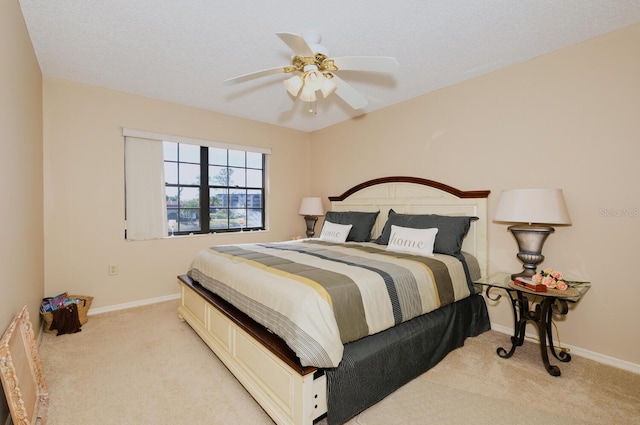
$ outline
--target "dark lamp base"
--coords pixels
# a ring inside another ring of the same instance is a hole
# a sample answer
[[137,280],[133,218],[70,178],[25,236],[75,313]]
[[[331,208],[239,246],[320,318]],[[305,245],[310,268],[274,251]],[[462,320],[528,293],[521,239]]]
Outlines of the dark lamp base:
[[306,232],[306,236],[310,238],[314,236],[315,232],[314,230],[316,222],[317,222],[318,218],[315,216],[304,216],[307,228]]

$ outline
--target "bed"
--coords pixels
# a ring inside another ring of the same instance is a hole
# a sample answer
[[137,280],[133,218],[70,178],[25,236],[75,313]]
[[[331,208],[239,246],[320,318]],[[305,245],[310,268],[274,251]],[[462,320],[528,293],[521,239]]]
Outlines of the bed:
[[463,345],[465,339],[490,328],[485,302],[471,282],[487,273],[487,191],[461,191],[445,184],[418,178],[397,176],[371,180],[353,187],[339,196],[330,197],[331,209],[326,215],[320,238],[262,244],[249,244],[211,247],[197,254],[187,274],[178,277],[182,298],[178,313],[198,334],[277,424],[308,425],[326,416],[329,425],[341,424],[438,363],[450,351]]

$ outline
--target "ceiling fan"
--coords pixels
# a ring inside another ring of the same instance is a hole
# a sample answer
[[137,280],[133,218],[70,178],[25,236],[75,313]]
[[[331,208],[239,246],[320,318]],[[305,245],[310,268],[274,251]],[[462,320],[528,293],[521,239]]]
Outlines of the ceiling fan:
[[324,98],[334,93],[354,109],[362,109],[368,104],[367,99],[337,75],[338,71],[354,71],[392,73],[398,70],[399,64],[395,58],[380,56],[350,56],[330,58],[327,49],[320,44],[321,36],[316,33],[305,34],[304,36],[290,33],[277,33],[276,35],[292,50],[293,54],[290,65],[275,67],[231,78],[224,81],[224,85],[232,85],[271,75],[282,73],[292,73],[291,77],[285,80],[284,84],[289,95],[290,107],[296,99],[311,103],[316,101],[319,90]]

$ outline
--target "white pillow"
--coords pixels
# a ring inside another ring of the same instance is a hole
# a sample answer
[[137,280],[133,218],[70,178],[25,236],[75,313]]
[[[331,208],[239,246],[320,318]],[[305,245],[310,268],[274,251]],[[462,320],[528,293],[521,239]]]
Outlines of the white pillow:
[[403,227],[392,225],[387,250],[389,251],[413,254],[424,256],[433,256],[433,251],[436,235],[438,232],[438,228],[419,229]]
[[328,242],[339,243],[344,243],[346,240],[352,227],[352,224],[346,225],[333,223],[325,220],[323,226],[322,231],[320,236],[320,240]]

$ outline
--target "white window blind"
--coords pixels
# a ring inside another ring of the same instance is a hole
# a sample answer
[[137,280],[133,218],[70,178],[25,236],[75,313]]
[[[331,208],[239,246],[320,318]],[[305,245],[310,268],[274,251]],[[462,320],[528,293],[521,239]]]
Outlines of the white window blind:
[[163,161],[163,145],[156,140],[131,137],[125,137],[125,144],[126,218],[127,222],[127,240],[144,240],[166,237],[167,231],[165,185]]

